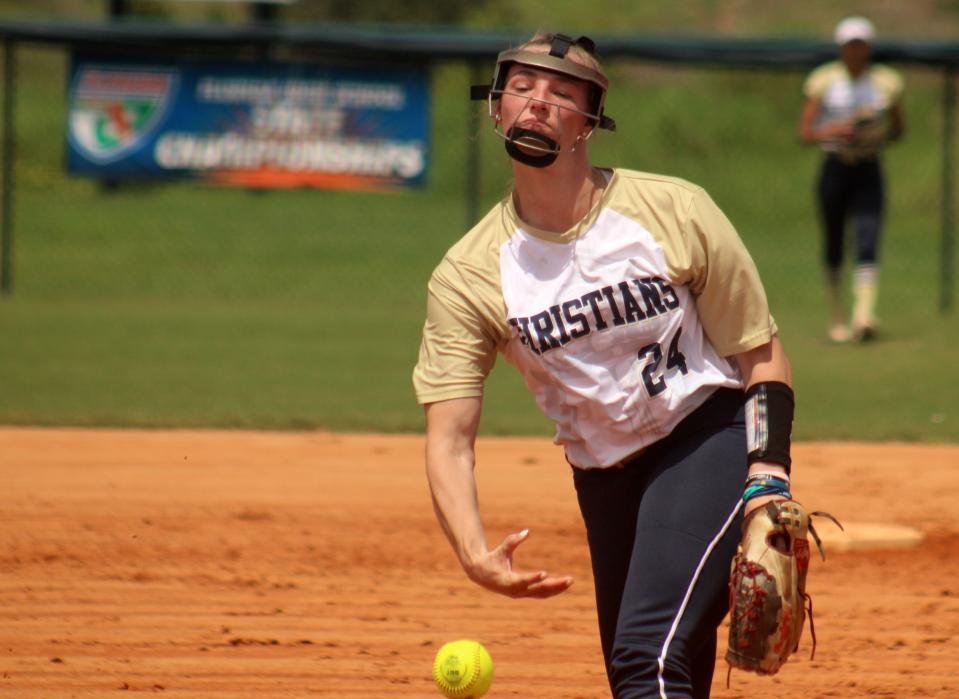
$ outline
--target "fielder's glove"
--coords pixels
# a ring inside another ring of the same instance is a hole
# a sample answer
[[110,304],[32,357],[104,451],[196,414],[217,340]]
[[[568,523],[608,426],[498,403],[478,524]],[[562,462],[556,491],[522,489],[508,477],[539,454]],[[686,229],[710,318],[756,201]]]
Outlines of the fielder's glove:
[[[731,567],[730,588],[730,626],[726,659],[730,667],[770,675],[776,673],[798,646],[808,606],[814,654],[815,644],[811,599],[805,591],[810,552],[807,534],[811,535],[824,558],[821,542],[812,526],[809,513],[795,500],[769,502],[750,513],[744,521],[742,539]],[[811,514],[826,516],[842,528],[838,521],[827,513],[815,512]]]
[[874,152],[879,150],[889,142],[892,130],[888,119],[882,116],[860,119],[854,122],[854,129],[853,144],[859,148]]

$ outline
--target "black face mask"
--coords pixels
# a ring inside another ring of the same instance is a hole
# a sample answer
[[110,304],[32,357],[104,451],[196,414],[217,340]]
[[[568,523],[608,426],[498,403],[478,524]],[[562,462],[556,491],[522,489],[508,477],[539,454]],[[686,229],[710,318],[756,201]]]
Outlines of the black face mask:
[[[559,147],[557,142],[545,135],[532,130],[513,126],[506,132],[505,148],[510,157],[523,164],[538,168],[548,167],[557,159],[559,152]],[[522,145],[526,145],[549,152],[537,153],[526,152],[519,147]]]

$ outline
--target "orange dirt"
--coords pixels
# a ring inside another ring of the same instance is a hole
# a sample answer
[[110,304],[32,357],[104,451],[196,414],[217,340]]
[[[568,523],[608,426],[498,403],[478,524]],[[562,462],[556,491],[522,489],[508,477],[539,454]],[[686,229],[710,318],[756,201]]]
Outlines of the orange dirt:
[[[608,696],[596,633],[587,548],[568,470],[558,449],[543,439],[484,439],[479,445],[478,480],[490,540],[528,526],[532,537],[518,550],[517,565],[576,576],[572,590],[548,601],[512,600],[483,591],[467,582],[434,520],[422,466],[423,437],[294,433],[0,429],[0,697],[48,699],[126,696],[116,692],[153,693],[185,698],[440,697],[430,681],[431,658],[443,642],[464,636],[483,641],[495,659],[496,675],[489,697],[588,698]],[[813,566],[810,577],[818,642],[815,660],[809,660],[809,629],[798,654],[772,679],[736,672],[726,689],[726,663],[718,661],[713,697],[959,697],[959,508],[956,504],[959,447],[909,445],[801,444],[795,448],[797,499],[849,522],[887,522],[915,527],[927,536],[916,549],[837,552]]]

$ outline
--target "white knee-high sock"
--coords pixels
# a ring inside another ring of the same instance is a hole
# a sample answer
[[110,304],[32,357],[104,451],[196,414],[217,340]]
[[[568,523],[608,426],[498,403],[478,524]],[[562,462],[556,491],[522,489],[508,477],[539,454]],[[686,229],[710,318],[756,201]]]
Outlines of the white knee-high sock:
[[854,301],[852,322],[853,328],[865,328],[875,326],[875,309],[878,297],[878,266],[874,264],[858,264],[853,271],[853,291]]

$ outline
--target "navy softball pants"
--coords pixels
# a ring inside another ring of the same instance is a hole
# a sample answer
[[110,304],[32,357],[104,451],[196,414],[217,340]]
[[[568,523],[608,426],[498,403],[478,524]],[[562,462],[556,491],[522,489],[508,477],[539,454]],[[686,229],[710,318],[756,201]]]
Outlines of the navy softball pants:
[[670,434],[621,467],[586,470],[573,468],[575,488],[586,527],[594,578],[602,648],[611,689],[615,699],[708,697],[716,658],[718,628],[728,610],[729,567],[739,541],[742,518],[740,500],[747,470],[742,391],[720,388]]
[[833,153],[825,157],[822,165],[817,186],[819,210],[824,236],[824,261],[827,268],[837,270],[841,267],[844,254],[844,234],[847,219],[852,219],[855,227],[856,251],[856,264],[872,264],[878,260],[884,205],[884,182],[879,158],[865,160],[851,164],[844,163]]

